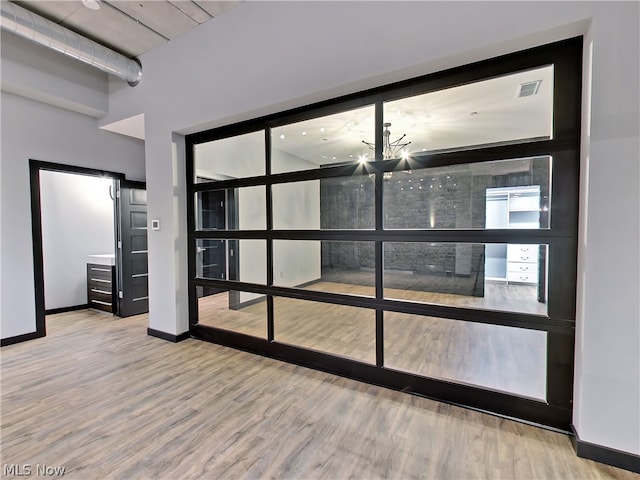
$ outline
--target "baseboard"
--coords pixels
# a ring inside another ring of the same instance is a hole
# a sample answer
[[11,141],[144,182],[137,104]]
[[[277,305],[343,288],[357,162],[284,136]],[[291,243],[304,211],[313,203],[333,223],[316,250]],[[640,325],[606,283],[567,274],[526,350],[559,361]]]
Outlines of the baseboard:
[[177,343],[190,338],[190,332],[184,332],[178,335],[171,334],[153,329],[147,327],[147,335],[151,336],[176,343]]
[[31,340],[38,338],[44,337],[45,335],[44,333],[36,332],[32,332],[30,333],[24,334],[12,337],[5,338],[0,340],[0,347],[2,347]]
[[251,306],[266,301],[267,297],[266,295],[262,295],[258,297],[244,302],[240,302],[236,305],[234,305],[233,310],[239,310],[243,308]]
[[580,440],[573,424],[572,427],[573,436],[572,441],[574,448],[578,457],[587,459],[630,471],[636,473],[640,473],[640,456],[630,453],[594,444]]
[[45,315],[50,315],[68,312],[73,311],[86,309],[90,308],[88,304],[81,304],[83,305],[78,305],[66,307],[57,308],[53,309],[45,310]]
[[314,284],[318,283],[322,281],[322,278],[318,278],[307,282],[304,282],[295,286],[294,288],[305,288]]

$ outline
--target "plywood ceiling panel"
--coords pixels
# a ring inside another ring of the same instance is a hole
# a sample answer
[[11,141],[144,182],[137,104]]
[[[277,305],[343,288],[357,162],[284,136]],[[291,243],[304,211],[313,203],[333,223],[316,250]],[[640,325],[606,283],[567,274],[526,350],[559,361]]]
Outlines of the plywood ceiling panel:
[[201,24],[211,19],[213,17],[209,13],[191,0],[174,0],[168,2],[180,10],[191,18],[199,24]]
[[79,9],[67,18],[63,24],[78,32],[86,32],[102,44],[109,46],[129,56],[137,56],[150,49],[165,42],[165,38],[152,30],[104,2],[100,10],[96,11],[85,8]]
[[194,20],[169,2],[147,1],[118,1],[116,2],[110,2],[110,5],[128,15],[137,21],[147,26],[169,40],[177,37],[199,25],[199,23]]
[[77,10],[85,8],[80,1],[41,1],[19,1],[11,2],[18,5],[57,23],[61,23],[69,16],[77,11]]
[[13,2],[22,7],[128,56],[138,56],[146,51],[170,40],[225,12],[241,2],[237,1],[177,0],[168,1],[162,0],[101,0],[101,9],[91,10],[83,6],[81,0],[21,0]]
[[193,2],[195,3],[209,13],[211,16],[216,17],[237,5],[241,1],[225,1],[203,0],[198,0]]

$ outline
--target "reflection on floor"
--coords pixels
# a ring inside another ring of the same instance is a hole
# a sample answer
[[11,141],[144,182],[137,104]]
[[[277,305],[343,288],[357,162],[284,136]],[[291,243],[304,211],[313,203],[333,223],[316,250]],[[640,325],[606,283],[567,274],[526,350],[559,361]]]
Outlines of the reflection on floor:
[[[537,331],[485,324],[478,324],[437,318],[386,312],[384,328],[385,336],[385,366],[426,376],[451,380],[544,400],[546,394],[546,333]],[[274,328],[276,341],[346,357],[369,363],[375,363],[375,315],[374,310],[277,297],[274,302]],[[228,292],[199,299],[199,323],[266,339],[266,301],[255,303],[238,310],[229,310]],[[369,287],[319,282],[309,287],[315,290],[367,295]],[[435,295],[439,297],[443,295],[398,290],[397,295]]]
[[[497,281],[485,281],[484,297],[443,293],[433,293],[429,287],[434,283],[440,284],[440,291],[446,290],[447,281],[454,283],[458,281],[458,277],[452,277],[391,272],[384,272],[385,298],[414,301],[460,307],[473,308],[546,315],[546,304],[538,301],[537,296],[537,285],[508,283]],[[375,296],[374,275],[373,270],[331,270],[327,269],[322,272],[322,282],[311,284],[306,289],[352,294],[358,291],[360,295]]]

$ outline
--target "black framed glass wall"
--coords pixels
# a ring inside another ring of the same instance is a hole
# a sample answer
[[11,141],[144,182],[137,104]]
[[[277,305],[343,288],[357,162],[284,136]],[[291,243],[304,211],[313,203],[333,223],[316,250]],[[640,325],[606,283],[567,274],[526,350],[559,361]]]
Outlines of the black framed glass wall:
[[580,125],[581,37],[229,126],[187,136],[190,308],[191,334],[196,337],[369,382],[567,430],[570,426],[574,339]]

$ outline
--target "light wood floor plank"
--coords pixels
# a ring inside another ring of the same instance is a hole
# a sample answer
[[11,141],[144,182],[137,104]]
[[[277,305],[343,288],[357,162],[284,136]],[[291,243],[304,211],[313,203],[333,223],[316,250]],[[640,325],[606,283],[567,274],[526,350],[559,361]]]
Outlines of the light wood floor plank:
[[567,436],[534,427],[191,339],[175,344],[146,335],[147,315],[120,319],[95,311],[79,311],[47,317],[48,337],[5,347],[1,351],[1,432],[2,464],[65,466],[67,479],[378,479],[486,479],[639,479],[637,475],[576,457]]

